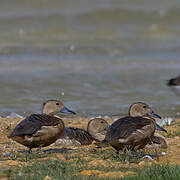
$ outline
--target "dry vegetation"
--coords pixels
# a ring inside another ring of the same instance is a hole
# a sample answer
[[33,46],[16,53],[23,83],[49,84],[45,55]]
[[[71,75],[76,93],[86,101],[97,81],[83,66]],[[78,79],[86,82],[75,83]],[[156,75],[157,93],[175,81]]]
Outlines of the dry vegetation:
[[[163,133],[163,135],[167,137],[169,147],[166,149],[159,149],[158,158],[154,149],[147,149],[139,151],[135,156],[131,155],[130,152],[124,155],[117,156],[111,147],[103,148],[98,148],[93,144],[89,146],[73,147],[51,146],[44,148],[42,152],[37,152],[35,148],[33,152],[31,155],[23,151],[27,148],[7,138],[7,136],[21,119],[19,118],[1,118],[0,121],[0,180],[13,179],[53,179],[107,179],[125,178],[129,179],[143,176],[144,179],[148,179],[147,175],[151,176],[151,179],[156,179],[156,173],[161,173],[162,178],[172,178],[171,175],[173,175],[175,179],[180,179],[179,169],[180,171],[180,119],[176,119],[171,126],[167,126],[168,134]],[[78,117],[66,119],[64,121],[68,126],[72,126],[86,128],[89,118]],[[141,158],[145,155],[151,155],[154,160],[144,159]],[[109,123],[113,123],[113,119],[106,119]],[[150,175],[154,173],[154,177]]]

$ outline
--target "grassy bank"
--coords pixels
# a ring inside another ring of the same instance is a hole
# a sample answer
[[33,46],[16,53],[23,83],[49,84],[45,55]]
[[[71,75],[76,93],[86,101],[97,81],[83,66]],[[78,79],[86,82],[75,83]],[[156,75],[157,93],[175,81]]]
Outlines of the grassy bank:
[[[37,180],[50,179],[57,180],[62,179],[71,180],[76,179],[83,180],[87,180],[94,179],[92,180],[101,179],[125,179],[129,180],[133,179],[142,180],[180,180],[180,166],[176,165],[163,164],[163,165],[152,164],[151,166],[142,169],[134,168],[127,168],[119,167],[108,169],[110,168],[88,168],[87,166],[88,162],[79,158],[74,161],[73,163],[60,160],[49,160],[36,162],[29,166],[21,167],[15,166],[10,168],[4,172],[9,179],[16,180],[32,180],[36,179]],[[81,172],[84,172],[84,175],[82,176]],[[86,176],[85,174],[86,171]]]
[[[5,178],[2,180],[13,179],[21,180],[27,179],[40,180],[73,179],[118,179],[122,178],[127,179],[147,179],[180,179],[180,136],[179,138],[180,130],[180,121],[178,118],[171,126],[167,126],[168,134],[162,134],[167,137],[168,145],[168,149],[158,149],[159,155],[158,158],[154,149],[147,149],[138,151],[136,155],[133,155],[128,152],[124,155],[121,154],[117,156],[113,148],[109,147],[105,148],[98,148],[93,144],[89,146],[74,147],[52,146],[44,148],[42,152],[39,152],[34,149],[32,154],[28,154],[25,147],[7,138],[7,136],[21,119],[16,118],[14,119],[0,119],[0,134],[1,132],[0,140],[0,179]],[[79,119],[71,119],[66,121],[67,125],[85,128],[89,119],[87,118],[81,118]],[[154,160],[145,159],[141,158],[146,155],[150,155]],[[111,123],[113,120],[109,118],[108,122]]]

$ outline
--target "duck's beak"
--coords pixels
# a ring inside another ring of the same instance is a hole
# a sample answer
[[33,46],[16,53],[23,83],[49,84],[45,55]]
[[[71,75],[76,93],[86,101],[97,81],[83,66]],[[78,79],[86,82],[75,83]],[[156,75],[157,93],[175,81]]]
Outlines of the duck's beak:
[[70,110],[66,107],[64,106],[60,111],[60,113],[71,114],[76,114],[76,113]]
[[106,132],[110,127],[110,125],[107,125],[104,129]]
[[167,133],[167,130],[160,126],[156,123],[156,130],[163,131]]
[[148,116],[152,116],[152,117],[161,119],[161,115],[160,117],[157,113],[156,115],[153,111],[149,111],[151,112],[147,113]]

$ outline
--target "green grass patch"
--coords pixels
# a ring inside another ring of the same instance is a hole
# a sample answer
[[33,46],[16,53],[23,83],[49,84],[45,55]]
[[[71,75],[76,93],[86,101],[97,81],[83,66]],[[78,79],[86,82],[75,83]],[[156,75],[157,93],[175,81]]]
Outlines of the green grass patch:
[[179,180],[180,178],[180,166],[178,165],[171,165],[167,164],[159,165],[154,164],[144,169],[140,170],[137,171],[137,175],[132,177],[125,177],[124,180]]
[[[34,163],[31,165],[22,167],[18,166],[11,167],[3,172],[9,179],[14,180],[43,180],[45,176],[49,176],[54,180],[64,179],[68,180],[72,180],[76,179],[81,180],[89,180],[114,179],[137,180],[179,180],[180,178],[180,166],[176,165],[168,165],[170,164],[158,165],[154,164],[148,167],[142,169],[132,168],[124,168],[120,166],[118,167],[110,167],[112,168],[104,167],[93,167],[89,168],[87,165],[87,161],[83,159],[80,157],[72,157],[72,161],[68,162],[61,160],[39,160]],[[93,175],[91,176],[81,176],[76,174],[81,171],[83,170],[99,170],[103,172],[121,171],[125,172],[126,171],[132,171],[136,173],[138,175],[132,176],[127,176],[123,178],[110,178],[112,177],[104,178],[99,178]]]
[[[74,174],[74,173],[79,171],[82,170],[82,165],[84,168],[84,162],[80,161],[82,160],[78,160],[74,163],[78,166],[77,167],[71,166],[73,165],[69,162],[67,162],[59,160],[48,160],[44,161],[41,161],[37,162],[30,166],[28,166],[21,168],[15,167],[17,168],[10,168],[4,172],[7,176],[9,179],[16,180],[43,180],[47,175],[51,177],[54,180],[64,179],[69,180],[80,179],[84,180],[88,178],[86,177],[79,177]],[[93,177],[91,177],[87,179],[91,179]]]
[[55,154],[51,153],[43,153],[36,151],[32,153],[24,152],[20,153],[11,151],[13,152],[11,152],[12,154],[12,156],[3,157],[1,153],[0,156],[0,158],[2,158],[1,160],[5,161],[6,160],[14,160],[24,162],[28,162],[33,160],[42,159],[42,158],[55,156]]
[[[113,149],[109,148],[110,149],[91,149],[87,151],[84,149],[79,150],[68,153],[64,153],[64,158],[68,161],[60,160],[56,159],[56,153],[43,153],[36,151],[32,153],[18,153],[13,157],[7,157],[6,159],[19,161],[28,163],[29,165],[25,166],[19,165],[10,167],[2,172],[10,179],[13,180],[42,180],[48,175],[54,180],[64,179],[68,180],[72,180],[76,179],[81,180],[87,180],[116,179],[122,179],[133,180],[131,179],[140,180],[173,180],[180,179],[180,166],[176,165],[171,165],[167,164],[163,165],[158,165],[154,164],[148,167],[139,169],[133,166],[125,167],[121,166],[121,164],[128,163],[138,163],[143,160],[140,158],[146,154],[148,154],[143,151],[138,151],[138,153],[133,155],[127,151],[126,154],[121,154],[117,155]],[[127,176],[123,178],[110,178],[112,177],[104,178],[99,178],[95,175],[89,176],[81,176],[77,174],[83,170],[98,170],[102,172],[114,172],[119,171],[124,172],[129,171],[134,172],[138,175],[134,176]],[[88,163],[94,159],[107,161],[108,166],[88,166]],[[86,158],[83,157],[90,157]]]
[[103,148],[99,149],[93,149],[93,151],[91,153],[91,157],[105,160],[109,160],[123,163],[136,163],[136,164],[140,162],[141,161],[143,160],[141,158],[145,156],[146,155],[150,155],[151,157],[155,157],[156,155],[156,153],[154,152],[149,153],[148,151],[148,153],[143,150],[139,150],[135,153],[134,154],[130,151],[127,150],[124,154],[120,152],[119,155],[118,153],[117,155],[115,150],[111,148],[107,150],[108,149],[104,149]]
[[178,136],[180,136],[180,128],[178,129],[175,130],[177,131],[170,131],[172,130],[168,131],[168,133],[167,137],[172,138]]

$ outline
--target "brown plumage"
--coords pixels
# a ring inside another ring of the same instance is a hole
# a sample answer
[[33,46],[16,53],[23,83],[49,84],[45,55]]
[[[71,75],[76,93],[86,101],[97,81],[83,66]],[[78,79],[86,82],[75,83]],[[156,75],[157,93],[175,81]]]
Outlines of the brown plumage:
[[152,138],[153,135],[155,131],[155,121],[152,119],[140,117],[132,117],[128,116],[118,120],[110,126],[110,127],[107,132],[105,139],[108,143],[118,151],[121,150],[125,150],[126,148],[131,150],[135,150],[143,148]]
[[125,151],[124,150],[128,149],[136,151],[137,150],[145,147],[148,143],[152,141],[156,127],[156,123],[154,118],[152,117],[159,117],[158,115],[154,114],[154,113],[148,105],[144,103],[139,102],[131,105],[129,109],[129,116],[123,117],[116,121],[109,127],[105,138],[102,142],[106,144],[110,144],[113,147],[118,151],[121,150]]
[[[168,144],[164,136],[163,136],[158,133],[154,133],[154,136],[152,138],[152,142],[150,142],[145,146],[148,148],[152,148],[152,146],[157,146],[155,147],[162,148],[168,148]],[[153,145],[152,144],[153,142]]]
[[95,118],[93,119],[92,119],[88,122],[87,131],[81,128],[69,127],[65,127],[63,135],[57,140],[56,141],[53,145],[65,145],[67,146],[72,145],[76,146],[83,145],[88,145],[92,143],[94,141],[99,142],[103,140],[105,136],[106,135],[103,135],[104,130],[108,125],[108,123],[103,119],[99,118]]
[[180,74],[178,77],[172,78],[169,80],[168,79],[167,85],[170,86],[180,86]]
[[42,113],[44,114],[33,114],[27,117],[18,124],[13,131],[8,137],[21,144],[29,148],[30,152],[31,148],[42,147],[48,146],[49,145],[56,141],[63,132],[64,130],[64,122],[58,117],[53,116],[53,114],[55,114],[59,112],[64,113],[68,113],[75,114],[74,112],[69,110],[58,100],[49,100],[43,104]]
[[[138,102],[134,103],[130,106],[128,114],[130,114],[128,115],[134,117],[139,116],[144,116],[146,113],[151,111],[151,109],[148,105],[141,102]],[[166,137],[164,137],[158,133],[154,133],[154,135],[150,142],[147,144],[152,144],[152,143],[156,145],[157,147],[162,148],[167,148],[168,146],[168,144],[165,138]],[[148,145],[148,147],[152,147],[150,146]]]

